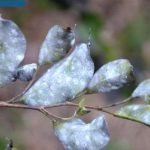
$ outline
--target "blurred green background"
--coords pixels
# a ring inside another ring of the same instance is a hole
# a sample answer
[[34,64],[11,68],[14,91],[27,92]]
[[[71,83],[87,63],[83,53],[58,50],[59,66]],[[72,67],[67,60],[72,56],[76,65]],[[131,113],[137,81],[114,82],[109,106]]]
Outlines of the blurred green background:
[[[128,58],[133,65],[136,78],[136,82],[120,90],[112,92],[108,94],[99,94],[87,98],[87,102],[91,104],[90,99],[95,99],[94,103],[99,105],[102,104],[111,103],[119,99],[122,99],[130,95],[137,83],[145,79],[150,77],[150,0],[71,0],[27,0],[27,6],[22,8],[0,8],[0,12],[4,18],[10,19],[16,22],[24,33],[28,43],[26,56],[22,64],[37,62],[38,53],[40,46],[46,35],[50,27],[55,24],[59,24],[65,27],[70,26],[73,28],[76,23],[77,25],[76,31],[77,39],[76,43],[83,42],[87,42],[91,30],[91,35],[92,47],[91,52],[95,65],[95,70],[96,70],[105,63],[115,59]],[[37,150],[46,150],[50,149],[57,150],[63,149],[62,145],[59,142],[54,135],[49,120],[45,118],[37,112],[2,109],[0,112],[0,150],[4,150],[7,142],[6,138],[12,138],[18,150],[36,149]],[[145,127],[130,122],[117,119],[107,116],[108,124],[111,136],[111,141],[106,150],[148,150],[150,146],[148,138],[150,135],[150,131]],[[4,88],[0,88],[0,96],[1,100],[7,100],[23,90],[26,84],[18,81],[13,85],[11,85]],[[70,109],[66,110],[61,109],[59,110],[54,110],[55,113],[62,113],[67,116],[72,113]],[[94,112],[83,118],[88,121],[95,117],[98,113]]]

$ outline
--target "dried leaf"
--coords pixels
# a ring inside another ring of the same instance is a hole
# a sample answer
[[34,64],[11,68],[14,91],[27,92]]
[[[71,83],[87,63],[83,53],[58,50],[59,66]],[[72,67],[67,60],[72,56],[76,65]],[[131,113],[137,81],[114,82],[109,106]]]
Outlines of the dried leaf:
[[133,91],[132,96],[133,98],[140,97],[144,98],[145,101],[149,103],[150,103],[150,79],[146,79],[148,80],[145,80],[139,84],[135,90]]
[[28,64],[21,67],[17,69],[14,75],[14,78],[17,79],[21,80],[22,81],[28,81],[32,80],[32,78],[34,74],[37,69],[37,64],[33,63],[32,64]]
[[90,50],[87,44],[81,43],[83,44],[78,45],[72,53],[67,57],[61,61],[57,63],[44,74],[28,91],[24,96],[22,99],[23,99],[26,104],[35,106],[40,105],[50,105],[62,102],[73,99],[78,94],[84,90],[88,85],[93,75],[94,71],[94,65],[90,55]]
[[54,25],[49,31],[41,47],[39,55],[39,64],[42,65],[48,63],[53,63],[58,61],[63,58],[66,54],[71,48],[74,44],[75,40],[75,34],[73,30],[69,27],[65,29],[62,27],[58,25]]
[[92,122],[87,124],[82,121],[81,119],[75,118],[71,120],[62,122],[56,122],[54,123],[54,127],[55,133],[58,138],[64,146],[66,150],[103,150],[108,143],[110,138],[109,135],[106,123],[104,117],[105,116],[100,116],[92,121]]
[[132,105],[126,106],[122,108],[118,111],[116,113],[117,115],[129,118],[130,119],[136,120],[144,123],[148,125],[150,125],[150,105],[134,104]]
[[125,59],[117,59],[119,60],[115,60],[104,65],[94,74],[94,76],[91,81],[89,85],[88,89],[90,93],[97,92],[109,92],[109,91],[118,89],[122,87],[123,85],[128,83],[132,81],[133,79],[133,68],[129,61]]
[[13,73],[22,60],[23,60],[26,48],[26,40],[23,34],[16,24],[10,20],[7,20],[0,17],[0,62],[1,60],[0,67],[0,87],[1,87],[12,82],[14,80],[13,75]]

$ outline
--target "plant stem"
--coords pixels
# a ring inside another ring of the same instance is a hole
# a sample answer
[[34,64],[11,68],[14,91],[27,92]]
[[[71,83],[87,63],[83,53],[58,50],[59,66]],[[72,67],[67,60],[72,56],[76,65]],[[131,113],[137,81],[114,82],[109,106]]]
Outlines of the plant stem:
[[7,108],[12,108],[23,109],[27,109],[34,110],[38,111],[42,113],[51,120],[55,119],[64,120],[60,117],[55,115],[54,114],[47,111],[46,108],[45,108],[42,106],[38,107],[34,107],[26,105],[18,104],[12,104],[5,102],[1,101],[0,104],[0,108],[4,107]]
[[128,98],[118,102],[105,106],[103,106],[103,108],[107,108],[114,107],[125,104],[133,100],[133,97],[129,96],[131,97],[128,97]]
[[[46,116],[52,120],[55,119],[64,120],[64,118],[54,115],[56,114],[51,113],[45,109],[65,106],[76,107],[78,107],[78,104],[70,102],[62,103],[49,106],[45,106],[35,107],[26,105],[18,104],[12,104],[5,102],[1,101],[0,104],[0,108],[4,107],[11,108],[27,109],[35,110],[40,112],[44,114]],[[93,106],[85,105],[84,107],[88,109],[90,109],[100,111],[108,114],[115,117],[128,120],[142,124],[146,126],[150,127],[150,125],[143,122],[139,121],[135,119],[122,116],[119,115],[109,111],[103,108],[107,108],[105,107]],[[54,119],[51,119],[52,118]]]

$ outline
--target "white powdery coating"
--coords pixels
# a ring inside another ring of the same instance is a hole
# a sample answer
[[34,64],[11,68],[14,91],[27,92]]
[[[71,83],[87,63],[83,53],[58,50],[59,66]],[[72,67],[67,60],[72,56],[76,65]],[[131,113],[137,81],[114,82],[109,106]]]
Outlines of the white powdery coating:
[[34,74],[37,69],[37,64],[33,63],[32,64],[28,64],[21,67],[16,70],[16,74],[18,75],[16,75],[18,79],[20,79],[22,81],[27,81],[31,80]]
[[133,105],[127,106],[124,107],[120,109],[117,113],[118,114],[121,116],[123,116],[128,117],[132,119],[132,118],[140,121],[150,125],[150,105],[134,104]]
[[115,60],[104,65],[94,74],[94,76],[91,81],[88,88],[90,92],[108,92],[112,90],[118,89],[124,85],[124,84],[129,82],[131,79],[131,77],[130,76],[133,70],[133,68],[129,61],[125,59],[117,59],[119,60]]
[[14,74],[11,72],[4,70],[0,70],[0,87],[2,87],[6,85],[7,84],[11,83],[14,79]]
[[66,122],[58,123],[58,125],[54,126],[55,133],[64,146],[66,150],[103,150],[108,143],[110,139],[110,138],[104,116],[100,116],[92,121],[91,123],[87,124],[86,124],[80,119],[78,119],[76,118]]
[[[0,87],[11,82],[12,80],[12,72],[14,72],[16,68],[20,63],[23,60],[25,51],[26,49],[26,40],[23,34],[15,23],[9,20],[6,20],[2,18],[0,18],[0,63]],[[3,73],[5,72],[6,74]]]
[[48,63],[52,63],[57,61],[64,57],[69,50],[74,44],[75,40],[75,36],[74,31],[65,29],[62,27],[58,25],[54,25],[49,31],[41,47],[39,55],[39,64],[42,65]]
[[150,100],[150,79],[146,79],[148,80],[145,80],[139,84],[135,90],[133,91],[132,96],[133,97],[144,97],[145,101],[149,102]]
[[94,71],[94,65],[92,60],[90,56],[90,51],[87,45],[88,44],[82,44],[78,45],[72,53],[66,58],[56,64],[45,73],[29,90],[24,96],[23,99],[24,100],[26,104],[35,106],[44,105],[50,105],[62,102],[73,99],[76,95],[84,90],[88,85],[93,75]]

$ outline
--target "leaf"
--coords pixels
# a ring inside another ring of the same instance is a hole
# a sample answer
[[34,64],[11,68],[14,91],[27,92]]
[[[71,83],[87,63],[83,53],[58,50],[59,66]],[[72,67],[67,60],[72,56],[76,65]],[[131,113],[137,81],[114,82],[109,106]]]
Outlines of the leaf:
[[37,69],[37,64],[33,63],[32,64],[28,64],[21,67],[17,69],[14,75],[14,78],[17,79],[21,80],[22,81],[28,81],[32,80],[32,78],[34,74]]
[[82,116],[91,112],[91,111],[87,109],[84,107],[78,107],[76,111],[76,115],[78,116]]
[[118,111],[116,112],[116,116],[117,115],[131,119],[136,120],[140,122],[144,123],[148,125],[150,125],[150,105],[134,104],[132,105],[126,106],[122,108]]
[[85,100],[86,99],[82,98],[79,103],[79,107],[84,107],[85,101]]
[[78,45],[75,49],[70,55],[54,65],[32,86],[24,96],[22,99],[26,104],[35,106],[46,105],[50,105],[63,102],[67,100],[71,100],[76,97],[76,95],[83,91],[88,85],[93,75],[94,71],[94,65],[90,55],[90,50],[87,44],[83,43]]
[[12,82],[14,80],[13,75],[13,73],[22,60],[23,60],[26,48],[26,40],[23,34],[16,24],[10,20],[7,20],[0,17],[0,62],[1,60],[0,67],[0,87],[1,87]]
[[2,87],[6,85],[11,83],[11,82],[15,81],[14,74],[13,72],[9,71],[6,70],[8,69],[0,69],[0,87]]
[[92,122],[87,124],[82,121],[81,119],[75,118],[68,121],[60,122],[58,122],[58,121],[54,123],[54,128],[55,134],[64,146],[66,150],[103,150],[108,143],[110,138],[109,135],[106,123],[104,117],[105,116],[100,116],[92,121]]
[[139,84],[133,92],[132,95],[133,98],[140,97],[144,98],[145,101],[149,103],[150,103],[150,79],[146,79],[148,80],[145,80]]
[[109,91],[118,89],[122,87],[123,85],[128,83],[132,81],[133,79],[133,68],[129,61],[125,59],[117,59],[119,60],[115,60],[104,65],[95,73],[93,78],[92,79],[88,87],[88,89],[89,93],[98,92],[109,92]]
[[63,58],[66,54],[71,48],[74,45],[75,41],[75,34],[73,30],[69,27],[65,29],[62,27],[58,25],[54,25],[49,31],[41,47],[39,55],[39,64],[41,65],[49,63],[53,63],[58,61]]

